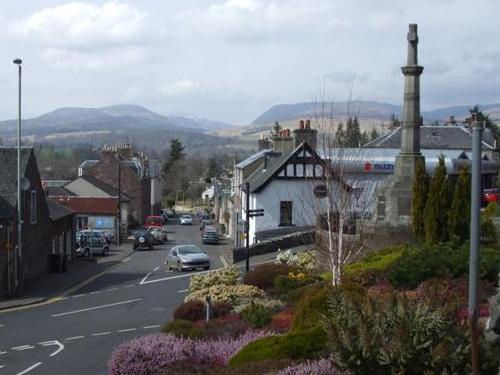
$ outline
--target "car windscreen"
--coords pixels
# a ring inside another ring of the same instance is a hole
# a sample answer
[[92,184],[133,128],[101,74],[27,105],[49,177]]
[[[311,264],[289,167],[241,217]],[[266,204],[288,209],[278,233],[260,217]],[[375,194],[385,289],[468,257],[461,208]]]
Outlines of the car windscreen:
[[195,254],[202,253],[202,251],[198,248],[195,246],[183,246],[178,248],[178,253],[181,254]]

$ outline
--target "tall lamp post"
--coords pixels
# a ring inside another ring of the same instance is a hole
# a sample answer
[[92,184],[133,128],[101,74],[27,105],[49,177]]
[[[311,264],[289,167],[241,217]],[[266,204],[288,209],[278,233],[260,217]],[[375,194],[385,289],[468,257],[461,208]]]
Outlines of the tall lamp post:
[[[22,64],[22,60],[18,58],[13,60],[14,64],[18,65],[18,104],[17,139],[17,244],[18,242],[17,251],[14,255],[15,279],[15,287],[16,293],[18,292],[19,282],[18,258],[19,256],[19,263],[22,264],[22,221],[23,223],[22,211],[21,178],[21,82]],[[22,278],[22,268],[21,270],[21,280]]]

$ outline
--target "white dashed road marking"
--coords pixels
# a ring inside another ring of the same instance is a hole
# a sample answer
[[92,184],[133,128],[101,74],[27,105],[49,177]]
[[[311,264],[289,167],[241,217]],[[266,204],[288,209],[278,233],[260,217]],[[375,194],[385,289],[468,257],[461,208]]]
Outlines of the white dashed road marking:
[[0,349],[0,355],[6,354],[8,352],[2,351]]
[[102,291],[94,291],[90,292],[90,294],[95,294],[102,293]]
[[155,267],[153,271],[155,272],[159,270],[160,267],[158,266],[156,267]]
[[159,325],[153,325],[151,326],[144,326],[143,329],[151,329],[158,328],[161,326]]
[[141,299],[132,299],[134,300],[129,300],[103,305],[91,307],[83,309],[66,312],[52,315],[52,317],[57,317],[75,314],[78,313],[96,310],[114,306],[132,303],[137,302],[143,300]]
[[106,289],[106,291],[109,291],[107,292],[118,290],[118,288],[109,288],[111,289]]
[[108,335],[112,333],[108,331],[109,332],[105,332],[95,333],[91,335],[93,336],[99,336]]
[[126,329],[118,330],[119,333],[129,332],[134,331],[137,329],[135,328],[130,328]]
[[75,340],[84,338],[86,336],[80,335],[82,336],[77,336],[71,337],[64,339],[67,341]]
[[32,370],[36,368],[42,364],[42,362],[39,362],[26,369],[21,372],[20,372],[15,375],[22,375],[26,374]]
[[34,348],[33,346],[29,345],[25,345],[21,346],[13,347],[10,349],[13,350],[20,351]]
[[188,289],[183,290],[177,291],[177,293],[187,293],[188,291]]

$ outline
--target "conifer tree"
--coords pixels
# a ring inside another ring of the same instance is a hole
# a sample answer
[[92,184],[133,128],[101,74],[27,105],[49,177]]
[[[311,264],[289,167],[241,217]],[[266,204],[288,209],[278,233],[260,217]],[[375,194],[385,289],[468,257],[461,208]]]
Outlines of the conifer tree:
[[469,216],[470,208],[470,175],[467,167],[463,167],[461,171],[455,186],[451,208],[448,215],[448,234],[449,238],[458,238],[462,242],[469,237],[470,225],[470,214]]
[[440,155],[438,165],[435,169],[430,185],[428,197],[425,207],[424,216],[425,242],[428,244],[434,244],[448,240],[447,222],[449,203],[449,190],[444,156]]
[[359,147],[361,140],[361,132],[358,118],[356,116],[353,118],[349,117],[347,121],[346,128],[346,147]]
[[429,190],[429,178],[425,170],[425,162],[419,161],[416,166],[415,178],[412,191],[412,202],[411,206],[412,210],[412,229],[415,237],[421,241],[425,240],[424,214]]
[[346,144],[346,132],[343,127],[343,123],[341,122],[339,122],[337,126],[337,129],[335,134],[335,138],[337,143],[339,147],[344,147]]
[[376,128],[374,127],[373,127],[370,134],[370,140],[373,140],[379,137],[379,134]]

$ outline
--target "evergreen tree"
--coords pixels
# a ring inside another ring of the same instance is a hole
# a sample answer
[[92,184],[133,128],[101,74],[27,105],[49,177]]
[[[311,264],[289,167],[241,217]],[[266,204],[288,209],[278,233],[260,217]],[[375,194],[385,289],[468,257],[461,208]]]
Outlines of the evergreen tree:
[[361,135],[361,137],[360,144],[363,145],[369,142],[370,140],[370,138],[366,131],[363,131]]
[[168,173],[170,169],[176,162],[184,157],[184,155],[182,152],[184,149],[184,147],[179,139],[175,139],[171,140],[171,143],[169,153],[167,159],[164,163],[163,166],[163,173],[164,175]]
[[448,240],[447,222],[449,203],[449,190],[444,156],[440,155],[438,165],[435,169],[430,185],[428,197],[425,207],[424,216],[425,242],[428,244],[434,244]]
[[457,238],[462,242],[469,237],[470,225],[470,214],[469,216],[470,208],[470,175],[467,167],[463,167],[461,171],[456,184],[455,187],[452,204],[448,216],[448,234],[450,239]]
[[275,121],[273,128],[271,132],[271,136],[274,137],[275,137],[279,136],[279,132],[283,129],[282,128],[278,121]]
[[346,147],[359,147],[361,140],[361,134],[359,122],[359,121],[356,115],[354,118],[349,117],[346,126]]
[[412,229],[415,237],[421,241],[425,240],[424,214],[429,190],[429,178],[425,170],[425,162],[422,161],[417,163],[416,167],[415,178],[412,190],[412,202],[411,206],[412,220]]
[[219,166],[214,158],[210,158],[208,162],[208,165],[206,173],[206,180],[209,182],[211,178],[218,177],[222,171],[220,166]]
[[370,134],[370,140],[373,140],[379,137],[379,134],[376,128],[374,127],[373,127]]
[[346,132],[343,127],[343,123],[339,121],[335,135],[335,138],[337,143],[339,147],[345,147],[346,145]]
[[395,130],[401,126],[401,123],[399,119],[393,114],[391,114],[389,126],[389,130],[391,131]]

